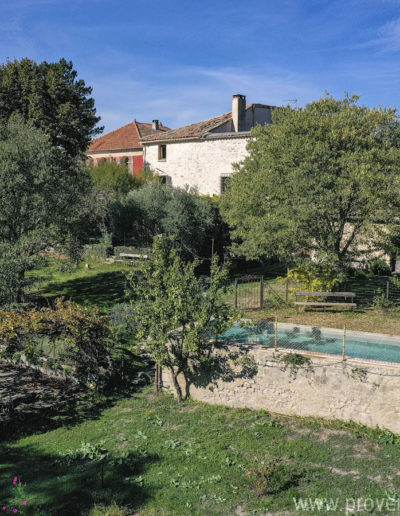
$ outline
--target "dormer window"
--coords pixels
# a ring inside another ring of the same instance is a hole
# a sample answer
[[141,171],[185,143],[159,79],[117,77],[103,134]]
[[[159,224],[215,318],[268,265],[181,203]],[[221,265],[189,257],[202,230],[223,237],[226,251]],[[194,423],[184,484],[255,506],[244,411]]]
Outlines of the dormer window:
[[165,161],[166,159],[166,146],[165,144],[163,145],[159,145],[158,148],[158,161]]

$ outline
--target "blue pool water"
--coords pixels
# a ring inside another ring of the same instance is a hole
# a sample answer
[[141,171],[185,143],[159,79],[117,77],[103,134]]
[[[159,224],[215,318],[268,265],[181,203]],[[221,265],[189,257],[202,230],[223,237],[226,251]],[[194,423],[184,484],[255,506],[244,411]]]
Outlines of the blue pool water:
[[[309,326],[300,326],[284,323],[278,323],[277,346],[281,348],[304,350],[322,353],[342,355],[343,337],[343,330],[339,330],[324,328],[320,329]],[[346,335],[346,357],[362,358],[383,361],[400,363],[400,337],[396,337],[349,331]],[[275,331],[274,322],[267,321],[254,326],[246,327],[234,326],[227,331],[223,337],[227,342],[233,342],[262,345],[274,348],[275,340]]]

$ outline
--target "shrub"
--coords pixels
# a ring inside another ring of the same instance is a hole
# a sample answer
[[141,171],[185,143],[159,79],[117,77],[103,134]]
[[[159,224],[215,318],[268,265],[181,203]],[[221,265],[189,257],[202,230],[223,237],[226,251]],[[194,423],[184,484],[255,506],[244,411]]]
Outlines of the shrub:
[[341,281],[340,274],[338,271],[330,269],[325,265],[315,263],[311,262],[306,262],[288,271],[288,277],[301,284],[308,291],[316,292],[321,291],[331,291]]
[[391,270],[390,266],[382,259],[376,258],[370,261],[369,268],[373,274],[373,275],[382,276],[391,276]]
[[93,258],[105,259],[112,255],[113,250],[112,246],[109,245],[104,243],[96,243],[98,244],[86,245],[84,251],[84,256],[88,257]]
[[269,494],[277,493],[290,487],[296,484],[301,475],[301,472],[295,470],[290,466],[279,460],[275,460],[274,458],[265,458],[254,465],[248,472],[248,476],[252,481],[258,495],[263,496]]

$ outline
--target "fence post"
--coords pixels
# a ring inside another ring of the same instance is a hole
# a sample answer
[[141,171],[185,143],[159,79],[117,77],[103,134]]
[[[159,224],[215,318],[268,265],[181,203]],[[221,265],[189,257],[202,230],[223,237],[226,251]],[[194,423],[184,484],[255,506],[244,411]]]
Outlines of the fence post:
[[286,287],[285,296],[286,304],[288,304],[289,296],[289,278],[286,278]]
[[160,365],[156,364],[155,369],[155,391],[158,392],[159,392],[159,366]]
[[235,303],[234,305],[236,309],[238,306],[238,280],[236,277],[235,282]]
[[346,359],[346,325],[344,325],[343,330],[343,337],[342,354],[342,361],[345,361]]
[[275,316],[275,347],[274,345],[275,351],[277,351],[277,347],[278,337],[277,332],[278,334],[278,329],[277,316]]
[[391,282],[387,281],[386,286],[386,298],[388,302],[389,300],[389,293],[390,283]]
[[263,309],[264,305],[264,279],[265,278],[261,277],[260,282],[260,309]]

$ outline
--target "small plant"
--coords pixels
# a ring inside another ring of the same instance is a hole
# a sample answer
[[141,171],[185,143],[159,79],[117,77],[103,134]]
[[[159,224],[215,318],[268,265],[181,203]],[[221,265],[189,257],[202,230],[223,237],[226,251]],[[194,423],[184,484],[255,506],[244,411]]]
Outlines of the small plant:
[[297,375],[299,368],[304,368],[309,371],[312,371],[311,362],[310,358],[304,356],[300,354],[294,353],[288,353],[284,355],[278,360],[283,364],[282,370],[286,371],[289,367],[290,373],[293,379],[295,379]]
[[17,476],[14,476],[12,484],[14,489],[13,504],[3,504],[0,506],[1,514],[26,514],[26,511],[28,503],[24,490],[24,486],[22,484],[20,480]]
[[372,303],[373,308],[377,310],[385,310],[389,308],[390,308],[391,304],[390,300],[385,296],[385,294],[382,289],[378,289],[377,293],[374,297]]
[[273,458],[266,458],[258,462],[248,471],[248,476],[253,482],[258,496],[262,496],[279,492],[288,488],[296,484],[298,479],[301,475],[300,473],[295,471],[289,466]]

